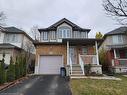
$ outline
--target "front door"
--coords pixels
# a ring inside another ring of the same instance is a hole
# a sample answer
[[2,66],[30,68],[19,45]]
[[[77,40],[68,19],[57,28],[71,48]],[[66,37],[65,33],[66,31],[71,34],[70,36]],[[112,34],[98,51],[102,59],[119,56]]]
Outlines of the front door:
[[72,64],[77,64],[77,57],[76,48],[74,47],[70,47],[69,50],[69,57],[71,58]]

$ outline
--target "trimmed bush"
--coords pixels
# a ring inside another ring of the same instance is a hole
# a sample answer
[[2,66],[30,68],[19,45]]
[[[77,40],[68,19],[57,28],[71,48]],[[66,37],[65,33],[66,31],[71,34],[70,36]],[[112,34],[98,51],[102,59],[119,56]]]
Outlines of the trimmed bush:
[[16,57],[15,68],[15,77],[16,79],[20,78],[20,68],[19,64],[18,57]]
[[15,79],[15,66],[13,62],[12,57],[10,59],[10,64],[7,71],[7,80],[8,82],[16,80]]
[[4,62],[5,54],[3,54],[3,58],[0,62],[0,84],[4,84],[2,83],[6,82],[6,76],[5,73],[6,75],[5,70],[5,63]]

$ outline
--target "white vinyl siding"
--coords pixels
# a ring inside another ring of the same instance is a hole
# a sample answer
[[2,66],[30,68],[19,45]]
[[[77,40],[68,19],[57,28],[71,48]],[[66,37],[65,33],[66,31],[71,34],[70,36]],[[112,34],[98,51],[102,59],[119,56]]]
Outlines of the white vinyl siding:
[[112,36],[113,44],[122,44],[123,42],[123,36],[121,35],[114,35]]

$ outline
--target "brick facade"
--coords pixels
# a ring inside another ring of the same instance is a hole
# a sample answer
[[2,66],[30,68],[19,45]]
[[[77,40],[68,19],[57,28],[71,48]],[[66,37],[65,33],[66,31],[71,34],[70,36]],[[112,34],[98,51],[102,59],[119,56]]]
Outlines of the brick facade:
[[67,62],[67,56],[66,58],[67,54],[67,46],[65,45],[59,44],[61,45],[38,45],[36,48],[36,66],[39,60],[38,56],[39,57],[41,55],[59,55],[63,56],[63,60],[64,59],[63,61],[65,62],[63,62],[65,66]]

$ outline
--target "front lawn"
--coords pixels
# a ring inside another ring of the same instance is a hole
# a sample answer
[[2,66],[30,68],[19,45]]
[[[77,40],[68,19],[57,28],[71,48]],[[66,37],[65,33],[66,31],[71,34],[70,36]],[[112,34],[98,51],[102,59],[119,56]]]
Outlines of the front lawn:
[[71,82],[71,87],[73,95],[127,95],[127,77],[120,76],[116,76],[119,77],[123,80],[119,81],[109,80],[100,80],[84,79],[72,79]]

